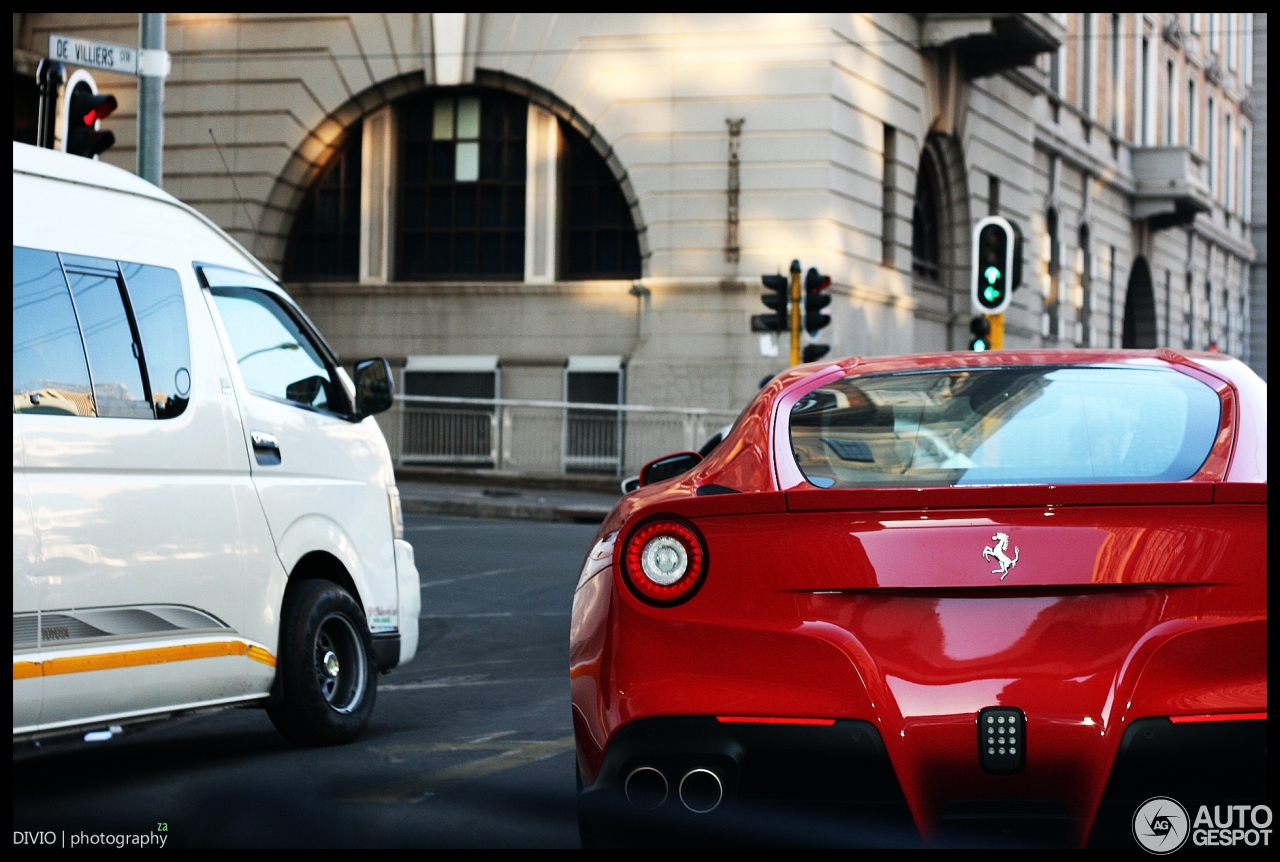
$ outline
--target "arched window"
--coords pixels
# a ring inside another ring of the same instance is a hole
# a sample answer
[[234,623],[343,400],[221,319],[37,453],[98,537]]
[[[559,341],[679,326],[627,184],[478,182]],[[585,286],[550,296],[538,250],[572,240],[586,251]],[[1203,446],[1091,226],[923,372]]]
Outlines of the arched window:
[[362,125],[357,122],[348,132],[345,143],[336,156],[320,175],[297,212],[288,248],[285,269],[289,280],[354,280],[358,275],[360,235],[360,199],[361,195]]
[[398,253],[400,278],[518,280],[524,275],[527,100],[499,91],[466,88],[434,91],[408,99],[402,104],[401,193]]
[[[408,281],[520,281],[526,277],[526,236],[531,232],[537,242],[530,279],[632,279],[642,275],[639,235],[622,182],[582,132],[548,111],[532,108],[527,97],[491,86],[436,87],[404,97],[395,104],[393,124],[367,118],[349,127],[334,159],[321,173],[298,210],[284,260],[287,280],[353,280],[361,277],[361,242],[372,260],[368,277],[381,279],[383,254],[392,256],[391,277]],[[362,135],[367,121],[371,151],[363,182],[377,183],[362,206]],[[382,160],[379,130],[388,130],[396,157]],[[382,200],[395,203],[384,230]],[[526,225],[526,212],[533,213],[533,224]]]
[[913,212],[913,271],[916,277],[933,282],[939,281],[940,244],[939,239],[939,195],[936,183],[933,159],[927,149],[922,155],[918,169]]
[[567,279],[610,278],[635,278],[641,275],[638,239],[630,209],[619,188],[618,182],[603,159],[579,133],[561,122],[560,131],[565,143],[565,173],[561,188],[564,196],[562,235],[562,274]]

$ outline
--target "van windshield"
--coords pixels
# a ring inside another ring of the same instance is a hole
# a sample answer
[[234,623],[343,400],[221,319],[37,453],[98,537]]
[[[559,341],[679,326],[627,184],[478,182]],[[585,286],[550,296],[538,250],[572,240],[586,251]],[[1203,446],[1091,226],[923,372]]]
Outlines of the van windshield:
[[924,486],[1175,481],[1191,477],[1208,456],[1220,424],[1220,398],[1210,387],[1174,370],[1153,368],[1029,366],[848,377],[809,393],[794,406],[791,416],[791,441],[797,464],[810,483],[822,487]]

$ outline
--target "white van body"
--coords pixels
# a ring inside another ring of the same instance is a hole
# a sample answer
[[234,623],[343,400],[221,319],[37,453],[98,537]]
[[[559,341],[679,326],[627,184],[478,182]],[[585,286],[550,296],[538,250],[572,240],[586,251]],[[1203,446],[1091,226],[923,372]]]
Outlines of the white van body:
[[[374,418],[311,409],[252,390],[237,359],[217,284],[234,284],[279,304],[313,342],[307,350],[325,357],[347,404],[357,403],[354,383],[264,266],[202,214],[132,174],[102,163],[16,143],[13,147],[13,232],[16,306],[19,293],[18,260],[59,261],[74,297],[76,280],[95,278],[93,267],[120,262],[120,290],[131,304],[126,272],[177,273],[191,358],[173,377],[186,392],[180,414],[163,419],[143,400],[138,418],[102,412],[104,395],[83,302],[77,306],[94,387],[95,413],[77,415],[59,391],[17,392],[20,337],[15,309],[15,404],[13,418],[13,718],[15,739],[272,698],[284,620],[281,610],[292,578],[329,579],[342,586],[362,609],[379,671],[409,661],[417,651],[420,589],[412,548],[404,539],[390,452]],[[145,331],[132,349],[147,376],[151,346]],[[281,358],[263,357],[258,365],[294,361],[301,348],[281,343]],[[158,406],[165,402],[158,381],[144,385]]]

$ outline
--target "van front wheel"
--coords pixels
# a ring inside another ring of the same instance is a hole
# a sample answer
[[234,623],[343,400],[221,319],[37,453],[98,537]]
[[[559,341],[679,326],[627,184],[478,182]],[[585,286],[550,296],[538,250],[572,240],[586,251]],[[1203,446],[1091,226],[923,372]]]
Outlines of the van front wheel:
[[296,585],[287,598],[283,612],[278,665],[282,696],[268,705],[268,713],[275,726],[288,740],[301,745],[329,745],[353,741],[368,723],[376,698],[376,671],[371,636],[360,607],[342,587],[329,581],[309,580]]

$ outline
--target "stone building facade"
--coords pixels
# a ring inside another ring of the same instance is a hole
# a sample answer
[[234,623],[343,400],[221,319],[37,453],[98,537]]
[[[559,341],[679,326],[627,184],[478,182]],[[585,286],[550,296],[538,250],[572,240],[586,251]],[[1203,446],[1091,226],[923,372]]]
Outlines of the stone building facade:
[[[970,238],[976,220],[997,213],[1018,224],[1025,235],[1022,284],[1007,315],[1006,346],[1159,346],[1249,354],[1255,177],[1265,177],[1265,144],[1254,135],[1255,17],[1241,14],[718,14],[338,13],[332,14],[169,14],[163,186],[209,215],[276,271],[345,360],[380,354],[413,368],[497,368],[503,397],[564,399],[573,369],[618,370],[621,396],[628,402],[738,409],[786,359],[788,348],[750,331],[762,273],[785,272],[794,258],[833,277],[831,355],[960,350],[968,346]],[[14,13],[15,101],[53,32],[136,45],[137,15]],[[132,79],[98,72],[99,88],[117,94],[121,108],[105,122],[119,141],[103,159],[134,169],[137,91]]]

